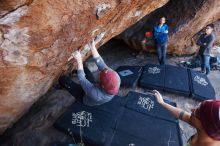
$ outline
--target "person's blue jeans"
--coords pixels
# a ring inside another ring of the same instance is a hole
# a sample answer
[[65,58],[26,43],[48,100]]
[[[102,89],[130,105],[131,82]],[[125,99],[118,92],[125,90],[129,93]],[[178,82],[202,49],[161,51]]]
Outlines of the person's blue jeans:
[[207,76],[210,72],[210,55],[202,55],[200,56],[201,58],[201,70],[206,73]]
[[167,43],[163,44],[158,44],[156,45],[157,51],[158,60],[160,64],[161,65],[165,64],[166,58]]

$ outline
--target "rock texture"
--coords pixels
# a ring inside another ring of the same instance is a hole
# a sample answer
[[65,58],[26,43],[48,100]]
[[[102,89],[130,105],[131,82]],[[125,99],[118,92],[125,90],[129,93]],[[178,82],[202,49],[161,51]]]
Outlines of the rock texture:
[[39,97],[46,93],[52,84],[62,72],[73,65],[67,61],[71,54],[76,48],[80,48],[86,57],[89,56],[88,49],[86,45],[90,40],[96,36],[96,42],[99,46],[120,33],[125,29],[136,22],[147,14],[167,3],[169,0],[81,0],[6,0],[0,2],[0,90],[0,133],[2,133],[22,116]]
[[216,41],[217,44],[220,44],[220,18],[219,20],[213,23],[215,27]]
[[54,130],[53,125],[52,125],[55,121],[75,100],[69,92],[65,90],[58,90],[52,89],[32,106],[27,114],[23,117],[10,129],[1,137],[1,143],[0,141],[1,146],[50,146],[52,141],[53,142],[58,140],[61,141],[71,141],[71,138],[67,139],[69,138],[63,133],[59,132],[55,129]]
[[[142,45],[142,41],[144,38],[144,33],[147,31],[152,31],[153,26],[158,22],[161,16],[165,16],[170,27],[169,32],[169,39],[168,52],[178,54],[180,55],[185,54],[189,54],[194,53],[196,48],[193,37],[204,27],[208,24],[217,21],[220,17],[220,1],[218,0],[170,0],[166,5],[159,9],[146,16],[137,23],[129,28],[118,37],[124,40],[127,44],[137,49],[142,49],[150,51],[154,51],[154,46],[149,46],[147,47]],[[217,41],[220,42],[220,40]]]

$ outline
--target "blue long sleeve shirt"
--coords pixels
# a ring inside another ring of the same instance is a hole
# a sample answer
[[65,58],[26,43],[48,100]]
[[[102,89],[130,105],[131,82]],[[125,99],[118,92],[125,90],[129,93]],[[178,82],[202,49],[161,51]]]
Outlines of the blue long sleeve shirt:
[[161,27],[158,25],[154,27],[154,32],[153,30],[154,35],[155,43],[159,45],[166,44],[168,40],[168,33],[165,33],[165,31],[168,31],[168,25],[167,24],[163,24]]

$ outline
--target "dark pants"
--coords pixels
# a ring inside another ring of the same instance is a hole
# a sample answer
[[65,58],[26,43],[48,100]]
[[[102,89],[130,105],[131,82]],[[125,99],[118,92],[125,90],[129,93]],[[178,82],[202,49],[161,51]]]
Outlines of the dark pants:
[[167,45],[166,43],[164,44],[158,44],[156,45],[157,51],[158,60],[160,64],[161,65],[165,64],[166,59],[166,55]]
[[200,55],[201,61],[201,70],[206,73],[207,76],[210,72],[210,55]]
[[[67,76],[61,76],[59,79],[59,81],[60,85],[66,89],[67,90],[68,90],[71,95],[77,99],[75,100],[82,102],[83,97],[85,93],[83,89],[80,84],[77,83],[72,80],[71,77]],[[86,75],[86,77],[91,83],[95,83],[95,80],[93,75],[90,70],[86,67],[84,67],[84,71]]]

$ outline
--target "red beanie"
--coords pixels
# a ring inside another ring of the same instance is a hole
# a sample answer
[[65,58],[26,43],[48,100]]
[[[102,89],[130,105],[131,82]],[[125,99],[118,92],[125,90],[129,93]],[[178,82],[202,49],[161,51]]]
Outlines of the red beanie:
[[102,71],[101,70],[100,77],[100,84],[103,89],[109,94],[112,95],[116,95],[118,93],[120,85],[120,78],[118,74],[114,71],[110,69],[106,69]]
[[203,127],[208,135],[215,140],[220,140],[220,100],[207,100],[202,102],[199,109],[200,113],[199,117]]
[[151,32],[146,32],[145,35],[145,37],[152,37],[153,35],[153,33]]

